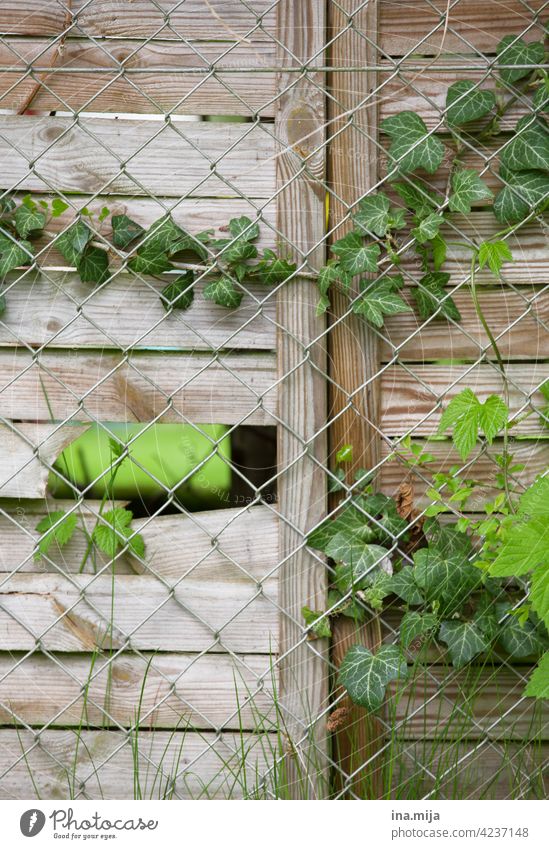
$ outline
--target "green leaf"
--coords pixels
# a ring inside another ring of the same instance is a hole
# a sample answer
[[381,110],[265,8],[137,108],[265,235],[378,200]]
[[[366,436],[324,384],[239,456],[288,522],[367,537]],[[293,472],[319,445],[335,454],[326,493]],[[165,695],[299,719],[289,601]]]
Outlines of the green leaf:
[[257,257],[258,253],[257,247],[249,242],[246,238],[242,237],[236,240],[223,249],[220,255],[226,262],[233,263],[238,263]]
[[412,234],[419,244],[423,244],[427,241],[432,239],[438,234],[440,227],[444,221],[443,216],[437,213],[430,213],[420,221],[417,227],[412,230]]
[[489,644],[478,628],[474,623],[454,621],[442,621],[439,632],[439,639],[446,644],[453,664],[457,668],[462,667],[480,653],[488,649]]
[[533,610],[536,612],[549,631],[549,563],[546,562],[536,568],[532,575],[529,597]]
[[[519,659],[532,656],[538,656],[547,646],[547,642],[536,627],[530,620],[521,625],[517,617],[510,614],[500,626],[498,637],[499,642],[504,650],[514,659]],[[506,615],[510,612],[509,602],[496,603],[496,616],[499,621]]]
[[514,138],[502,150],[500,158],[501,164],[512,171],[540,170],[545,171],[549,170],[549,134],[546,124],[541,118],[536,118],[526,115],[517,122]]
[[440,272],[429,272],[420,279],[418,285],[412,289],[412,296],[416,304],[420,317],[425,320],[432,316],[460,321],[461,315],[452,297],[447,294],[444,288],[449,281],[450,274],[438,271]]
[[438,621],[436,615],[428,613],[421,613],[414,611],[408,611],[402,619],[400,626],[400,640],[404,648],[408,648],[414,641],[418,637],[431,632],[436,628]]
[[8,272],[22,265],[29,265],[33,259],[33,253],[31,244],[27,241],[18,242],[0,232],[0,277],[4,277]]
[[407,667],[406,662],[399,648],[394,646],[381,646],[375,655],[366,648],[360,645],[354,645],[347,652],[339,670],[339,681],[344,686],[353,702],[372,712],[380,708],[383,702],[387,686],[391,681],[407,678]]
[[480,119],[490,112],[496,107],[496,101],[493,92],[488,90],[481,90],[475,82],[468,80],[459,80],[448,88],[446,100],[446,119],[449,125],[458,126]]
[[0,214],[9,214],[15,210],[16,206],[15,202],[13,198],[10,194],[4,194],[0,199]]
[[261,282],[267,285],[277,285],[284,282],[296,271],[297,265],[285,259],[278,257],[271,249],[265,249],[263,256],[253,270],[254,275],[254,279],[257,277],[261,278]]
[[500,397],[496,395],[491,396],[482,404],[470,388],[466,388],[452,400],[442,415],[438,430],[440,434],[444,433],[447,429],[453,427],[453,441],[463,460],[467,458],[475,444],[480,430],[484,432],[487,441],[491,443],[495,435],[506,426],[508,418],[508,408]]
[[77,262],[76,267],[78,274],[83,282],[101,284],[107,280],[110,276],[107,252],[97,247],[87,246]]
[[461,606],[465,598],[474,590],[480,586],[482,579],[482,573],[475,565],[462,556],[444,556],[436,550],[429,548],[424,548],[414,553],[414,575],[417,584],[429,602],[439,602],[445,614],[449,615]]
[[234,238],[242,237],[248,241],[253,241],[259,237],[259,226],[257,222],[252,222],[251,219],[245,216],[231,219],[229,223],[229,231]]
[[46,555],[54,541],[61,547],[68,543],[72,537],[76,528],[77,522],[77,516],[73,513],[67,514],[62,510],[58,510],[50,513],[36,525],[36,530],[43,535],[38,544],[34,559],[39,560],[42,555]]
[[128,261],[128,268],[132,271],[138,274],[156,275],[172,269],[172,265],[166,253],[158,253],[155,246],[144,246],[139,248],[137,255]]
[[17,232],[21,238],[25,238],[34,231],[43,229],[46,221],[46,215],[35,207],[32,209],[25,205],[21,205],[16,209],[14,218]]
[[78,219],[66,230],[57,237],[55,244],[66,260],[71,266],[76,266],[85,249],[92,237],[92,233],[88,226],[82,220]]
[[478,260],[481,269],[487,265],[495,276],[499,278],[502,265],[508,261],[512,261],[513,257],[510,249],[508,245],[505,241],[500,240],[493,242],[484,241],[479,245],[478,254]]
[[6,302],[5,297],[4,295],[0,293],[0,317],[5,314],[6,308]]
[[231,279],[225,276],[221,276],[212,280],[203,290],[203,298],[214,301],[218,305],[231,309],[236,309],[240,304],[243,297],[243,292],[236,288]]
[[538,209],[542,210],[549,204],[549,174],[535,170],[522,172],[515,174],[511,172],[505,172],[505,178],[508,184],[497,194],[493,207],[494,213],[499,223],[510,224],[518,223],[526,218],[532,210]]
[[367,231],[383,238],[387,233],[389,221],[390,199],[383,192],[378,192],[362,199],[359,204],[359,210],[353,218],[354,223],[365,229]]
[[381,129],[391,137],[391,145],[388,153],[389,159],[399,173],[406,174],[421,168],[431,174],[435,172],[441,164],[444,157],[444,146],[434,134],[429,134],[426,125],[419,115],[410,111],[403,111],[382,121]]
[[540,86],[536,90],[533,100],[533,107],[538,111],[547,111],[549,108],[549,77],[547,74],[543,79]]
[[520,496],[518,511],[521,516],[538,517],[542,517],[549,518],[549,476],[540,477]]
[[193,286],[194,280],[194,274],[192,270],[186,270],[161,290],[161,298],[164,309],[168,311],[172,309],[186,310],[192,305],[194,297],[194,290]]
[[142,247],[139,248],[138,255],[143,254],[148,257],[174,252],[174,249],[181,241],[185,246],[191,237],[174,222],[170,215],[165,215],[155,221],[150,227],[143,238]]
[[549,526],[545,517],[531,519],[527,522],[515,523],[508,532],[506,538],[490,568],[490,575],[496,577],[521,576],[532,570],[541,564],[545,566],[549,565]]
[[391,584],[391,575],[383,571],[376,571],[369,586],[363,589],[363,595],[367,604],[375,610],[382,610],[383,606],[383,600],[392,593]]
[[69,208],[69,204],[68,204],[60,198],[57,197],[52,200],[51,205],[52,213],[52,217],[56,218],[63,214],[64,211]]
[[131,511],[121,508],[116,508],[103,514],[104,523],[98,523],[92,531],[92,538],[98,548],[110,557],[114,557],[119,549],[125,546],[129,537],[129,549],[139,557],[144,557],[145,549],[143,538],[138,534],[134,534],[130,526],[133,516]]
[[453,173],[451,182],[452,188],[452,193],[449,198],[449,208],[451,212],[459,212],[468,215],[471,211],[471,204],[475,201],[492,198],[493,194],[474,169],[458,169]]
[[380,246],[374,243],[365,245],[362,235],[355,231],[351,231],[342,238],[335,242],[331,249],[339,258],[340,267],[345,271],[354,276],[354,275],[365,272],[375,272],[377,269],[377,263],[381,251]]
[[483,404],[480,404],[478,408],[478,423],[480,428],[483,432],[489,444],[491,444],[495,436],[504,429],[508,421],[509,411],[505,403],[499,395],[490,395]]
[[441,271],[440,270],[446,260],[447,250],[447,243],[438,233],[432,240],[431,245],[433,259],[433,263],[435,272]]
[[354,505],[350,504],[341,509],[335,518],[329,518],[307,536],[307,544],[311,547],[325,552],[330,541],[339,533],[345,532],[349,539],[358,538],[366,542],[372,541],[375,536],[364,513]]
[[534,66],[530,67],[516,67],[502,68],[498,72],[502,80],[507,83],[513,83],[532,73],[538,65],[543,63],[544,57],[544,45],[540,42],[534,42],[528,43],[514,35],[506,35],[499,43],[496,49],[499,64],[511,66]]
[[411,307],[404,301],[402,297],[394,292],[394,287],[389,283],[378,283],[362,294],[353,304],[352,309],[355,314],[362,315],[370,322],[378,327],[383,327],[385,316],[397,314],[411,311]]
[[413,605],[419,605],[423,604],[425,600],[416,582],[414,572],[411,566],[407,565],[401,571],[393,574],[391,584],[392,592],[408,604]]
[[546,652],[541,659],[537,667],[534,671],[530,679],[524,692],[525,696],[531,697],[549,699],[549,652]]
[[336,453],[336,462],[339,463],[352,462],[353,458],[353,450],[352,445],[346,444],[341,447]]
[[142,236],[145,232],[144,228],[124,214],[112,216],[111,222],[113,234],[113,245],[122,249],[136,239]]
[[419,179],[411,177],[405,182],[398,182],[393,184],[394,189],[402,199],[407,207],[412,210],[421,218],[425,217],[436,209],[438,205],[438,200],[436,194],[428,187],[423,184]]
[[321,295],[326,296],[330,288],[338,282],[340,278],[341,270],[338,264],[333,261],[331,261],[320,269],[317,282]]
[[304,620],[306,625],[311,628],[313,634],[319,638],[331,638],[331,629],[329,619],[324,612],[314,611],[305,605],[301,611]]
[[367,543],[357,538],[352,539],[344,532],[340,532],[331,539],[326,548],[326,554],[334,559],[339,565],[334,582],[336,587],[343,593],[353,589],[362,589],[371,584],[376,572],[381,570],[381,563],[388,553],[387,549],[378,545]]

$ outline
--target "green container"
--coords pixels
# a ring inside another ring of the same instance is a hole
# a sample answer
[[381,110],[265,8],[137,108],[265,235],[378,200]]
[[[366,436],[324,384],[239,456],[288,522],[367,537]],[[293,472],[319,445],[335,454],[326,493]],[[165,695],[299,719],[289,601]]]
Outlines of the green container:
[[[112,455],[109,437],[114,437],[129,447],[130,457],[123,460],[115,480],[112,496],[117,499],[152,501],[167,495],[164,487],[175,489],[178,499],[189,509],[207,509],[228,504],[231,483],[230,452],[230,437],[226,436],[228,428],[222,425],[198,425],[162,424],[153,425],[104,423],[104,426],[93,425],[65,449],[53,466],[90,498],[102,498],[109,480]],[[52,472],[49,483],[50,493],[57,498],[73,498],[73,490]],[[179,487],[179,482],[199,466],[198,470]]]

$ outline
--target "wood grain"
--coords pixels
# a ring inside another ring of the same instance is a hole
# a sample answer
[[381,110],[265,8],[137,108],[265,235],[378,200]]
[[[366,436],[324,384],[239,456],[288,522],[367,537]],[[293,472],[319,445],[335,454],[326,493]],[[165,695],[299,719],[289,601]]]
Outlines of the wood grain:
[[18,423],[14,425],[0,425],[0,498],[44,498],[46,493],[49,469],[66,446],[84,432],[86,428],[79,426],[60,428],[56,425],[28,423]]
[[[324,566],[304,548],[306,532],[321,520],[325,509],[325,478],[321,465],[326,459],[325,415],[326,385],[323,377],[327,357],[322,343],[312,343],[324,329],[324,321],[315,315],[316,285],[305,279],[297,278],[284,286],[278,297],[278,340],[279,414],[281,422],[278,429],[278,506],[281,516],[279,544],[280,578],[280,641],[282,653],[280,698],[292,748],[298,748],[299,768],[290,758],[288,778],[291,797],[323,798],[326,791],[326,732],[322,710],[326,707],[328,675],[326,641],[307,642],[303,632],[301,608],[324,609],[326,582]],[[277,5],[277,36],[281,44],[278,62],[296,67],[308,62],[310,70],[292,87],[293,75],[282,73],[279,80],[281,94],[275,128],[281,146],[277,160],[278,208],[278,228],[295,260],[317,270],[324,262],[324,186],[325,171],[323,75],[313,69],[323,63],[325,8],[321,0],[305,0],[300,4],[282,0]],[[306,788],[299,779],[304,768],[309,777]]]
[[79,348],[66,352],[46,351],[34,358],[25,352],[0,350],[0,400],[4,417],[17,420],[50,421],[52,415],[57,420],[84,421],[93,416],[105,421],[150,421],[160,415],[162,422],[237,423],[274,424],[273,414],[276,410],[275,367],[273,356],[269,354],[184,354],[155,352],[122,354],[80,352]]
[[[170,798],[213,799],[242,798],[252,791],[256,781],[267,771],[277,750],[276,736],[227,733],[223,734],[161,731],[139,731],[138,777],[135,773],[132,745],[135,735],[131,738],[123,731],[82,731],[79,746],[73,730],[45,730],[40,734],[41,746],[34,746],[33,732],[0,729],[0,797],[4,799],[31,799],[37,796],[29,771],[29,766],[41,799],[134,799],[135,778],[140,780],[142,798],[147,799]],[[246,765],[242,767],[242,751],[247,752]],[[171,780],[177,778],[174,797]]]
[[[184,727],[214,731],[220,728],[231,730],[254,730],[260,717],[274,719],[272,684],[277,675],[268,656],[248,655],[242,659],[221,654],[166,654],[138,656],[126,653],[115,657],[84,655],[55,656],[55,661],[39,653],[29,657],[0,654],[0,724],[5,725],[24,723],[37,726],[79,726],[82,721],[86,727],[130,726],[135,719],[136,705],[141,704],[142,725],[146,729]],[[86,703],[81,694],[86,690]]]
[[[161,581],[149,575],[118,575],[112,592],[112,575],[97,576],[42,574],[4,574],[0,580],[0,643],[6,651],[31,650],[38,640],[50,651],[78,652],[110,647],[165,651],[233,651],[245,653],[269,653],[276,650],[278,637],[277,581],[273,578],[265,580],[261,589],[236,566],[226,570],[224,579],[205,580],[204,575],[189,575],[180,582]],[[111,629],[111,609],[114,613]]]
[[166,125],[155,122],[80,117],[77,126],[72,119],[60,117],[5,116],[0,116],[0,185],[6,188],[16,186],[19,190],[49,192],[53,184],[58,192],[100,193],[103,189],[113,195],[206,196],[268,198],[274,193],[274,143],[271,135],[260,126],[251,128],[248,124],[175,123]]
[[92,40],[68,39],[53,71],[49,69],[57,44],[42,40],[11,39],[0,43],[0,95],[3,108],[18,109],[32,90],[37,80],[43,83],[32,101],[32,109],[39,111],[79,111],[163,114],[270,116],[274,114],[275,75],[274,64],[275,45],[273,41],[258,42],[251,46],[244,42],[236,43],[228,53],[226,43],[205,43],[195,48],[183,41],[150,41],[146,44],[129,40],[108,40],[99,46]]

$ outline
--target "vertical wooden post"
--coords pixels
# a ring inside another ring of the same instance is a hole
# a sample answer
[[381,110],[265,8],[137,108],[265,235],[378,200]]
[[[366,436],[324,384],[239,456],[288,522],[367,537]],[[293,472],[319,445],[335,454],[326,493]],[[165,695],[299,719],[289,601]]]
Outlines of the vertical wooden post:
[[[356,4],[349,0],[328,1],[328,27],[331,44],[329,85],[328,116],[330,120],[329,165],[329,182],[333,192],[330,197],[330,229],[337,227],[332,236],[332,242],[340,238],[353,226],[344,220],[349,210],[365,192],[377,183],[378,157],[375,142],[377,130],[377,95],[369,96],[377,87],[377,73],[370,68],[377,63],[376,49],[365,39],[364,34],[375,44],[377,33],[377,0],[372,0],[353,15]],[[358,391],[379,369],[378,338],[361,317],[346,314],[350,305],[346,295],[335,292],[331,298],[333,327],[329,331],[330,389],[330,417],[334,419],[329,432],[330,458],[344,444],[353,445],[353,463],[349,471],[350,479],[357,468],[374,468],[380,459],[380,443],[376,429],[380,416],[379,379],[374,380]],[[380,723],[362,709],[353,707],[348,715],[346,723],[336,734],[334,756],[345,775],[353,775],[359,766],[373,756],[382,742]],[[373,650],[381,641],[380,623],[377,619],[358,627],[349,619],[340,616],[334,627],[332,660],[338,667],[349,647],[357,641]],[[357,774],[349,788],[355,795],[375,797],[380,793],[380,767],[375,760],[371,766]],[[362,70],[346,72],[336,69],[355,66]],[[344,776],[340,776],[338,784],[344,786]]]
[[[303,546],[306,533],[324,517],[326,508],[326,475],[314,457],[326,464],[326,353],[322,343],[312,343],[325,329],[325,322],[316,316],[317,288],[315,282],[299,277],[283,287],[278,299],[279,416],[282,423],[278,428],[278,492],[280,516],[279,555],[282,564],[280,576],[281,634],[280,698],[289,734],[288,793],[293,798],[322,798],[325,793],[326,767],[326,721],[316,719],[327,706],[328,682],[328,647],[324,639],[308,643],[303,639],[302,605],[325,609],[326,579],[324,566]],[[299,263],[306,257],[311,269],[318,269],[324,261],[325,216],[324,73],[313,69],[322,65],[325,34],[325,3],[321,0],[280,0],[277,6],[277,34],[282,46],[278,60],[280,66],[295,66],[296,70],[279,74],[281,96],[274,129],[280,144],[277,162],[278,184],[278,228]]]

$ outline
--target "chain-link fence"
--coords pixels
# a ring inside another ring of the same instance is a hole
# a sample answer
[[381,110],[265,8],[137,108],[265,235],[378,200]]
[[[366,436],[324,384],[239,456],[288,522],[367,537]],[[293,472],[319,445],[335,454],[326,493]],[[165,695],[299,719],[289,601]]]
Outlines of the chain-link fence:
[[[528,606],[528,585],[487,583],[491,591],[451,584],[450,599],[424,584],[416,602],[393,581],[418,566],[417,552],[461,544],[442,559],[457,569],[490,557],[521,493],[547,469],[544,387],[549,276],[543,206],[547,195],[545,6],[543,2],[330,1],[104,0],[0,1],[0,265],[3,281],[0,326],[0,651],[0,794],[5,798],[472,798],[544,796],[547,778],[547,709],[523,690],[547,636]],[[514,429],[477,427],[465,458],[459,439],[439,430],[441,411],[467,387],[481,400],[499,392]],[[378,679],[358,697],[344,668],[355,643],[368,649],[359,678]],[[490,616],[491,638],[482,628],[467,658],[438,628],[478,628]],[[384,676],[372,659],[400,644],[396,673]],[[505,241],[500,263],[479,253],[479,244]],[[496,630],[509,620],[523,630],[498,641]]]

